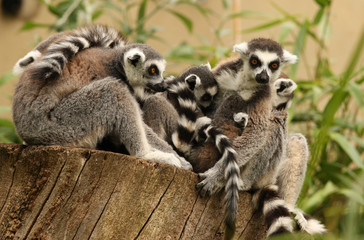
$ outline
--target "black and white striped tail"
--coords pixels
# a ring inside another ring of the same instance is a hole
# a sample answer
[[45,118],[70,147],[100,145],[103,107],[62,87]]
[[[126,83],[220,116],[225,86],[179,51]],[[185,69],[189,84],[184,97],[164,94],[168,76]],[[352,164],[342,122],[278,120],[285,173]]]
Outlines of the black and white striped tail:
[[268,237],[274,236],[280,234],[289,233],[293,231],[293,227],[294,223],[293,219],[291,218],[290,211],[285,201],[279,197],[278,190],[278,185],[268,185],[253,194],[253,201],[258,209],[262,211],[267,227],[268,227],[267,236]]
[[[225,239],[231,239],[234,235],[236,227],[235,225],[238,206],[239,192],[240,173],[240,169],[237,163],[236,158],[237,153],[233,148],[228,137],[223,134],[221,130],[211,125],[207,125],[208,121],[206,116],[205,119],[199,118],[199,124],[198,135],[203,138],[205,137],[209,139],[213,140],[221,155],[220,161],[224,164],[224,176],[226,181],[225,188],[225,227],[226,225],[225,234]],[[204,134],[200,131],[204,132],[205,136],[201,136]],[[205,128],[205,130],[201,129]]]
[[63,38],[59,39],[54,43],[51,44],[43,54],[42,58],[38,62],[34,63],[34,67],[32,70],[31,74],[34,78],[38,79],[51,80],[59,77],[64,67],[71,58],[79,52],[85,49],[93,47],[98,47],[113,48],[123,46],[126,44],[125,40],[120,33],[112,28],[106,27],[99,25],[93,25],[88,27],[84,27],[76,30]]
[[312,235],[317,234],[322,234],[328,231],[326,229],[325,227],[321,222],[309,215],[305,213],[300,209],[296,208],[291,208],[290,211],[294,216],[295,214],[295,219],[300,230],[308,233]]
[[187,155],[192,146],[192,140],[194,136],[197,116],[196,112],[197,108],[197,104],[193,93],[189,85],[184,81],[176,81],[168,85],[168,91],[170,96],[176,99],[176,103],[177,105],[176,109],[179,115],[178,124],[177,130],[172,134],[172,141],[175,148],[178,152],[185,156]]
[[172,135],[172,141],[177,151],[188,157],[188,153],[192,146],[192,141],[195,136],[197,140],[210,138],[215,144],[221,155],[220,161],[224,162],[226,183],[225,190],[226,194],[225,199],[225,209],[226,239],[231,239],[235,231],[235,223],[237,211],[238,191],[240,176],[240,170],[236,160],[236,152],[232,147],[228,138],[219,129],[212,126],[211,123],[211,119],[204,117],[197,119],[197,105],[193,90],[196,84],[200,84],[201,80],[196,75],[192,74],[185,79],[171,82],[168,87],[168,92],[175,95],[177,102],[177,111],[179,115],[178,128]]

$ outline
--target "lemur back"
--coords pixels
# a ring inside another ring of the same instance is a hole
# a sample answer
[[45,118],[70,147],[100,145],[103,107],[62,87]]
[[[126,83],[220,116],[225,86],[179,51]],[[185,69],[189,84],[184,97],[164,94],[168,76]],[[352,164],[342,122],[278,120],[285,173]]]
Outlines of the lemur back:
[[[39,65],[38,70],[40,76],[34,76],[50,79],[53,77],[55,78],[62,72],[63,68],[72,57],[83,50],[94,47],[109,48],[116,48],[125,46],[127,42],[126,38],[122,36],[119,32],[114,29],[100,25],[90,25],[92,26],[83,27],[75,30],[57,33],[51,36],[37,45],[34,49],[16,63],[14,67],[13,72],[20,75],[28,65],[32,63],[43,55],[43,61],[36,63]],[[40,74],[47,74],[47,76],[43,76]]]
[[[95,27],[97,36],[89,36],[95,41],[104,42],[106,47],[85,49],[96,44],[88,42],[83,38],[66,36],[58,38],[55,44],[50,41],[46,44],[50,43],[35,62],[26,66],[24,72],[21,76],[14,95],[13,108],[13,119],[19,135],[27,144],[56,144],[68,146],[96,148],[98,142],[108,136],[116,141],[116,145],[122,144],[130,154],[148,160],[164,162],[189,169],[190,165],[182,158],[177,155],[164,141],[160,139],[143,123],[139,107],[132,94],[134,86],[153,87],[161,83],[163,79],[162,75],[165,68],[165,61],[157,51],[144,44],[125,44],[124,40],[117,37]],[[88,28],[76,30],[77,34],[87,32]],[[115,48],[113,42],[123,45]]]

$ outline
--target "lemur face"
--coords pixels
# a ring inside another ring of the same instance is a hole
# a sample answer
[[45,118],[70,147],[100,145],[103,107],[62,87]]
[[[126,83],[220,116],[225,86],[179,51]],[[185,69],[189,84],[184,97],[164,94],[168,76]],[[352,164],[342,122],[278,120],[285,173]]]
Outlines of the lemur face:
[[189,84],[190,88],[194,93],[197,104],[200,108],[206,108],[210,107],[212,103],[214,98],[218,91],[218,85],[216,80],[212,72],[211,73],[211,68],[209,64],[206,65],[194,66],[188,69],[182,76],[185,76],[185,81]]
[[132,46],[125,52],[124,57],[124,67],[125,73],[131,85],[139,85],[146,86],[152,88],[159,86],[163,81],[163,73],[165,70],[166,62],[158,52],[147,45],[141,44],[132,44]]
[[279,57],[276,53],[272,52],[269,52],[265,51],[265,52],[258,50],[258,51],[251,53],[249,59],[249,65],[253,71],[256,82],[263,84],[266,84],[277,79],[280,73],[280,64],[281,62]]
[[272,83],[279,77],[282,67],[286,64],[292,64],[296,62],[297,56],[294,55],[283,49],[280,44],[270,39],[258,38],[259,39],[254,39],[249,42],[244,42],[240,44],[234,46],[234,51],[240,53],[243,60],[247,64],[244,69],[247,70],[247,74],[250,79],[255,81],[260,84]]

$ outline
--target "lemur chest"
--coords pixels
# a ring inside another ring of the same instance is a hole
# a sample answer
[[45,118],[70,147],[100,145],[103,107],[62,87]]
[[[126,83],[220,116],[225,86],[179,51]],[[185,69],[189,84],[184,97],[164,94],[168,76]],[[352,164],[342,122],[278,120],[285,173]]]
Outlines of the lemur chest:
[[244,89],[239,91],[238,92],[238,93],[242,98],[244,101],[249,101],[247,100],[251,99],[255,92],[255,90],[249,89]]

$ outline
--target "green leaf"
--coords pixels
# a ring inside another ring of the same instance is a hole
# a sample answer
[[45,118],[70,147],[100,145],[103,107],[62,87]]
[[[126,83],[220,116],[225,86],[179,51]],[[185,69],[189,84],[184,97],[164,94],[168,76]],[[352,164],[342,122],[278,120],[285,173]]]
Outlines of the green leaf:
[[143,21],[143,19],[145,16],[146,8],[147,4],[147,0],[142,0],[144,1],[140,4],[138,14],[138,21]]
[[302,208],[305,211],[310,212],[317,206],[319,206],[331,195],[338,192],[338,188],[330,181],[328,182],[327,182],[325,186],[317,191],[308,198],[305,199],[301,202]]
[[349,82],[348,85],[348,89],[351,95],[356,101],[357,102],[359,107],[363,107],[364,106],[364,102],[363,91],[359,85],[354,82]]
[[320,8],[315,17],[313,21],[313,24],[316,25],[320,22],[325,10],[325,8]]
[[98,18],[103,14],[103,10],[99,10],[95,12],[92,14],[92,21],[96,20]]
[[316,0],[314,1],[322,7],[330,6],[331,4],[331,0]]
[[364,169],[364,164],[362,160],[361,159],[360,155],[356,149],[344,136],[339,133],[334,132],[330,132],[330,138],[336,142],[350,158],[353,162],[355,162],[360,168]]
[[29,30],[39,27],[44,28],[48,28],[52,26],[50,24],[46,24],[36,23],[32,21],[29,20],[25,22],[23,26],[22,26],[20,30],[22,31]]
[[283,43],[284,41],[287,37],[293,30],[294,28],[294,24],[290,22],[286,22],[282,24],[281,33],[280,31],[279,39],[279,43]]
[[266,29],[280,24],[288,20],[286,19],[288,18],[280,18],[282,19],[277,19],[254,27],[240,31],[243,33],[248,33],[257,31]]
[[358,192],[351,189],[343,189],[339,191],[339,193],[345,196],[349,199],[358,203],[362,205],[364,205],[364,198],[362,194],[363,194],[362,192]]
[[188,18],[184,15],[180,13],[173,10],[168,9],[167,11],[175,16],[180,19],[183,24],[184,22],[184,24],[187,28],[190,33],[192,33],[193,29],[193,22]]
[[[307,34],[307,30],[309,27],[309,23],[310,22],[306,21],[301,25],[300,30],[295,42],[294,47],[293,53],[299,57],[300,56],[301,56],[306,42]],[[291,66],[290,77],[293,79],[295,79],[298,68],[298,63],[295,64]]]
[[244,17],[251,16],[263,16],[263,17],[267,15],[261,12],[255,11],[246,10],[244,11],[236,12],[228,15],[226,18],[229,19]]

